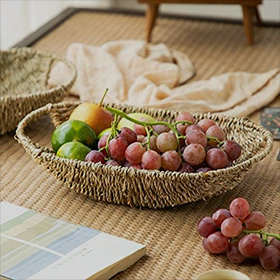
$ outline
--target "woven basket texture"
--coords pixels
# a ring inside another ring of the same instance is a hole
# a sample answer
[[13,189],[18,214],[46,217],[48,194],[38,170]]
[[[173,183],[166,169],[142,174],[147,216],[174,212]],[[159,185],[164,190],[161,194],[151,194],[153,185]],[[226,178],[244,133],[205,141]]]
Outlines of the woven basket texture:
[[[262,127],[255,124],[246,118],[235,118],[207,113],[194,115],[197,120],[208,118],[215,120],[225,131],[228,139],[232,139],[240,143],[243,149],[241,157],[229,168],[203,173],[184,173],[164,171],[137,170],[132,168],[111,166],[57,157],[51,150],[33,143],[26,135],[24,130],[27,124],[47,113],[51,115],[54,125],[56,126],[67,120],[73,110],[79,103],[74,101],[55,104],[49,104],[28,114],[20,123],[16,133],[17,139],[25,149],[38,163],[42,165],[59,180],[71,189],[95,199],[120,204],[141,207],[160,208],[179,205],[217,195],[232,189],[241,182],[254,163],[261,160],[271,151],[273,143],[272,135]],[[178,111],[159,109],[140,108],[124,105],[107,104],[120,109],[127,113],[138,112],[146,113],[160,120],[173,121],[177,115]]]
[[[76,78],[76,70],[72,64],[62,59],[57,58],[53,55],[34,50],[27,48],[17,48],[6,51],[0,51],[0,108],[0,114],[1,118],[0,127],[0,136],[15,129],[20,120],[27,114],[33,110],[41,107],[49,103],[56,103],[62,101],[67,91],[69,91],[73,84]],[[72,71],[72,75],[66,83],[47,90],[47,84],[51,68],[54,62],[58,62],[59,61],[66,64]]]

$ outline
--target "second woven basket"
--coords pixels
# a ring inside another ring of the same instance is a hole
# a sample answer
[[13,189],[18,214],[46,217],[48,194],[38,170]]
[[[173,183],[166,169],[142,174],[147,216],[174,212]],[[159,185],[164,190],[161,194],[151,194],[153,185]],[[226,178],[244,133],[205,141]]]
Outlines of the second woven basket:
[[[0,125],[0,135],[1,135],[14,130],[19,122],[25,115],[34,110],[49,103],[56,103],[62,101],[65,95],[70,89],[74,83],[76,78],[76,71],[73,64],[63,59],[61,59],[51,54],[28,48],[16,48],[6,51],[0,51],[0,114],[1,118]],[[70,69],[72,74],[64,84],[56,86],[50,89],[46,88],[52,66],[56,62],[65,63]]]

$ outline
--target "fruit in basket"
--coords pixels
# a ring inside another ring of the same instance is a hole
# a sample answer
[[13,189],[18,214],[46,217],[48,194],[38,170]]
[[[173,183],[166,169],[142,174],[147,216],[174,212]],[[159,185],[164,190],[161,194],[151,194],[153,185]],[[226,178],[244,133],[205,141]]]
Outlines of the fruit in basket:
[[162,132],[157,138],[156,144],[159,151],[163,153],[170,150],[176,150],[178,146],[177,143],[176,137],[173,135],[167,132]]
[[83,161],[87,155],[91,150],[89,147],[79,142],[74,141],[72,142],[68,142],[62,145],[58,150],[56,155],[59,157],[71,159],[75,159]]
[[104,164],[105,162],[105,158],[103,154],[101,154],[103,153],[95,150],[93,150],[91,151],[86,155],[85,160],[85,161],[97,163],[99,162]]
[[156,152],[152,150],[149,150],[144,153],[142,157],[142,167],[145,169],[149,170],[153,170],[160,169],[161,167],[161,156]]
[[[130,113],[132,114],[127,114],[127,116],[136,120],[139,120],[144,119],[150,121],[155,121],[155,119],[149,115],[148,114],[140,113]],[[117,127],[119,129],[121,129],[123,127],[127,127],[133,130],[134,130],[134,123],[129,120],[125,118],[122,118],[119,123]]]
[[[264,214],[258,211],[250,212],[250,207],[248,201],[243,198],[235,198],[230,205],[230,212],[226,209],[219,209],[210,217],[205,217],[198,222],[197,229],[199,235],[203,237],[203,247],[206,252],[217,254],[225,252],[229,261],[237,264],[241,263],[247,258],[258,259],[264,269],[277,269],[280,265],[280,234],[266,232],[262,229],[265,225],[266,221]],[[272,239],[268,242],[268,238]]]
[[227,155],[229,160],[232,161],[233,161],[239,158],[241,154],[242,149],[240,145],[234,141],[229,140],[225,140],[221,148],[225,151]]
[[113,120],[113,118],[112,114],[105,109],[99,104],[85,102],[76,107],[70,116],[69,120],[79,120],[84,122],[88,124],[95,132],[97,134],[110,127]]
[[[235,142],[231,140],[224,140],[225,134],[222,128],[218,126],[214,121],[209,119],[200,120],[197,125],[195,119],[190,112],[180,112],[173,123],[162,121],[157,121],[147,114],[139,113],[126,114],[122,111],[116,108],[106,107],[106,110],[100,105],[85,103],[77,107],[71,116],[71,119],[84,106],[96,106],[110,114],[115,115],[110,127],[98,133],[98,151],[91,152],[86,161],[99,162],[110,165],[118,165],[133,168],[152,170],[157,170],[176,171],[182,173],[207,173],[213,170],[228,167],[241,155],[241,147]],[[87,110],[82,111],[83,116],[87,114]],[[91,159],[88,159],[92,154]]]
[[202,163],[205,159],[205,154],[206,156],[205,150],[203,146],[199,144],[189,144],[185,149],[183,153],[183,158],[185,161],[187,163],[192,166],[196,166]]
[[226,153],[222,150],[217,148],[213,148],[208,151],[206,155],[206,161],[209,167],[213,169],[219,169],[224,168],[228,166],[228,158]]
[[110,155],[114,160],[121,161],[125,160],[125,152],[128,146],[128,145],[127,141],[122,138],[115,138],[109,141],[108,149]]
[[99,133],[97,139],[98,137],[98,141],[99,140],[103,137],[101,136],[108,135],[111,133],[111,127],[109,128],[107,128],[102,131]]
[[132,164],[138,164],[141,162],[142,158],[143,155],[146,150],[139,142],[135,142],[135,143],[130,144],[125,151],[125,159]]
[[85,123],[81,121],[75,120],[70,120],[63,123],[56,128],[52,135],[51,141],[53,150],[56,153],[60,147],[64,144],[68,142],[76,141],[80,142],[84,144],[90,148],[95,148],[96,144],[96,135],[92,128]]
[[124,128],[121,128],[119,132],[118,137],[122,138],[127,141],[128,144],[131,144],[137,141],[137,134],[132,130],[126,127],[122,127]]
[[169,150],[171,151],[166,151],[166,152],[162,154],[161,159],[162,167],[164,170],[175,171],[180,167],[181,163],[181,158],[179,154],[175,151],[173,150]]

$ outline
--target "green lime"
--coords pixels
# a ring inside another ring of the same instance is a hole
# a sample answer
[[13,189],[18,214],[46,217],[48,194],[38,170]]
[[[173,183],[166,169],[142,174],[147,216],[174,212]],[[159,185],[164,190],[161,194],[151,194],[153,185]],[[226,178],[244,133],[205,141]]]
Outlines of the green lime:
[[97,139],[96,135],[94,131],[90,126],[83,122],[78,120],[68,120],[56,128],[52,135],[51,141],[52,143],[52,147],[55,153],[57,152],[60,147],[64,144],[68,142],[75,141],[73,140],[80,142],[93,149],[95,148]]
[[106,135],[109,135],[111,132],[111,128],[112,127],[108,128],[102,131],[98,134],[98,138],[99,140],[102,136]]
[[64,158],[81,160],[83,161],[88,153],[92,150],[91,149],[85,145],[79,142],[69,142],[64,144],[58,149],[57,154],[57,156],[60,157]]

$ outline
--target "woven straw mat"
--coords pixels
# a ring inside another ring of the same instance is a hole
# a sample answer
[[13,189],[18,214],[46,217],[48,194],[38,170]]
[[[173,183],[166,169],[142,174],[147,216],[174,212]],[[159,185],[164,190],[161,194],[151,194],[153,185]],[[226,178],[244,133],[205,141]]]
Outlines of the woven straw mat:
[[[189,204],[179,207],[160,210],[139,209],[93,201],[64,187],[31,159],[13,138],[13,132],[0,137],[1,179],[1,199],[42,212],[75,223],[84,225],[147,245],[147,255],[127,270],[117,275],[114,279],[191,279],[206,270],[221,268],[236,269],[250,276],[252,280],[280,279],[279,271],[264,271],[259,264],[247,262],[241,265],[233,265],[223,256],[210,256],[202,249],[202,239],[196,232],[196,224],[201,217],[209,215],[218,208],[226,208],[232,199],[241,196],[248,199],[252,209],[263,211],[267,218],[267,231],[280,233],[280,180],[279,163],[276,158],[280,145],[279,141],[274,143],[274,149],[266,159],[256,164],[240,185],[230,192],[208,200]],[[154,32],[154,42],[162,42],[173,48],[186,52],[194,62],[198,70],[197,79],[207,78],[212,75],[228,71],[242,70],[247,71],[265,71],[277,66],[280,60],[279,45],[279,31],[275,28],[261,28],[256,31],[256,46],[246,47],[242,26],[240,25],[160,18]],[[70,42],[81,42],[99,45],[110,40],[135,38],[144,39],[144,17],[99,13],[82,13],[75,15],[42,39],[33,46],[62,56]],[[43,145],[49,145],[53,127],[46,116],[35,123],[27,130],[29,137]],[[259,122],[258,112],[251,116],[253,121]],[[280,97],[271,105],[280,107]]]

